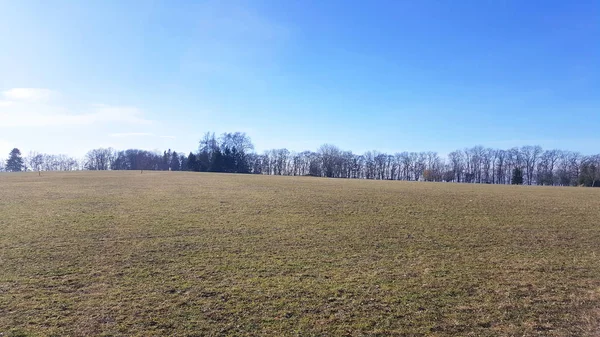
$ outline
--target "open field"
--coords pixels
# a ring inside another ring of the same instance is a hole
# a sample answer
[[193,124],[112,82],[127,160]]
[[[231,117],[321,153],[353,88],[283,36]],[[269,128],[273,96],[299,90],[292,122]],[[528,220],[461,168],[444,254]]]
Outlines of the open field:
[[7,336],[38,335],[42,336],[87,335],[121,336],[288,335],[319,336],[359,335],[441,336],[600,336],[600,189],[475,185],[326,179],[316,178],[131,171],[127,172],[93,172],[0,174],[0,332]]

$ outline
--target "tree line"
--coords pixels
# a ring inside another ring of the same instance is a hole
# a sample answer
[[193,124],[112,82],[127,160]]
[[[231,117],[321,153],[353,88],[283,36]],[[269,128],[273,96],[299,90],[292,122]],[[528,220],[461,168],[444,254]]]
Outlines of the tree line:
[[91,150],[80,160],[64,155],[51,155],[32,152],[24,158],[18,149],[13,149],[1,170],[12,171],[126,170],[158,170],[237,173],[365,179],[501,184],[517,184],[563,186],[589,186],[600,187],[600,155],[583,155],[577,152],[561,150],[544,150],[539,146],[525,146],[506,149],[496,149],[477,146],[454,151],[443,157],[432,151],[422,152],[399,152],[392,154],[375,151],[357,154],[326,143],[315,151],[292,152],[284,148],[268,150],[260,154],[255,152],[250,138],[244,132],[225,133],[218,137],[213,133],[206,133],[199,142],[198,151],[185,154],[170,150],[161,153],[137,149],[117,151],[111,148],[102,148]]

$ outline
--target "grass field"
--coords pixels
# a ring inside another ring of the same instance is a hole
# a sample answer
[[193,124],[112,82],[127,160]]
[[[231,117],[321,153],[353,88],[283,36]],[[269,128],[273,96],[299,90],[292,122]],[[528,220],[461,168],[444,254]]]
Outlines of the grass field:
[[600,336],[600,189],[421,183],[310,178],[138,171],[134,172],[91,172],[0,174],[0,333],[4,336],[78,336],[91,335],[114,336],[253,336],[257,335],[350,336]]

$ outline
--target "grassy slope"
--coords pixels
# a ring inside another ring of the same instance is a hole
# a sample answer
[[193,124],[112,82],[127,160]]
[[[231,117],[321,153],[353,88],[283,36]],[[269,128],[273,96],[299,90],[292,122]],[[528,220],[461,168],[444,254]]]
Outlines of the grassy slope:
[[348,180],[161,172],[81,172],[36,174],[0,174],[0,331],[8,335],[367,335],[554,336],[599,335],[600,309],[600,189],[524,187]]

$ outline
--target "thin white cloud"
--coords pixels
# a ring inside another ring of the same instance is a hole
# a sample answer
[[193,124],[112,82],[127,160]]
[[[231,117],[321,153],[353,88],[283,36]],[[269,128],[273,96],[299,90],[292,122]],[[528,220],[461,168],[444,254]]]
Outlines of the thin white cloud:
[[138,124],[148,124],[152,122],[145,119],[137,109],[129,107],[124,107],[113,106],[93,109],[92,112],[81,114],[57,113],[46,113],[37,111],[26,110],[21,113],[0,111],[0,127],[32,127],[55,126],[65,126],[88,125],[113,122],[117,123]]
[[130,133],[115,133],[108,135],[111,137],[121,138],[122,137],[137,137],[150,136],[154,136],[154,134],[150,133],[142,133],[136,132],[132,132]]
[[176,136],[160,136],[160,138],[172,139],[176,139]]
[[13,100],[20,101],[42,101],[47,100],[58,95],[56,92],[48,89],[38,88],[13,88],[2,92],[2,96],[9,101]]
[[54,104],[45,100],[56,92],[46,89],[16,88],[2,92],[6,100],[0,100],[0,128],[21,127],[47,127],[93,125],[101,123],[138,124],[148,124],[152,122],[145,118],[143,112],[135,107],[127,106],[114,106],[103,104],[95,104],[78,108],[64,104]]

